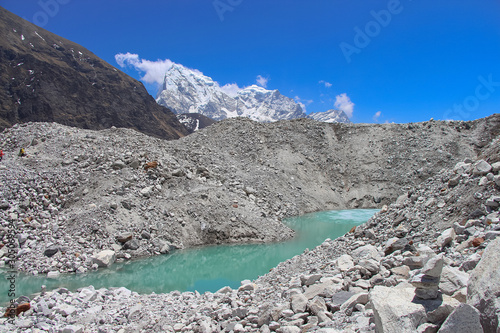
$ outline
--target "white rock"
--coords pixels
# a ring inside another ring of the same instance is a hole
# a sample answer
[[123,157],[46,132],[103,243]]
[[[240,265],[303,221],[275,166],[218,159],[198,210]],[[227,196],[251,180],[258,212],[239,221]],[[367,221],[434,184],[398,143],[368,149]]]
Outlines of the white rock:
[[69,326],[65,326],[62,330],[61,333],[82,333],[83,331],[83,327],[79,325],[67,325]]
[[492,166],[490,164],[483,160],[479,160],[473,164],[473,174],[476,175],[481,175],[479,176],[485,175],[491,171],[492,170]]
[[247,283],[242,285],[238,288],[238,292],[245,291],[254,291],[256,289],[256,285],[253,283]]
[[372,245],[364,245],[352,251],[352,254],[351,252],[353,258],[369,260],[369,259],[380,260],[382,256],[376,247]]
[[47,278],[53,279],[57,279],[60,275],[60,272],[58,271],[51,271],[47,273]]
[[354,264],[353,259],[350,255],[346,254],[344,254],[339,257],[336,262],[336,266],[339,270],[343,272],[348,270],[354,267]]
[[220,289],[215,293],[218,293],[225,294],[230,293],[232,292],[232,288],[228,286],[226,286]]
[[115,252],[112,250],[105,250],[98,253],[92,257],[92,261],[100,267],[108,267],[115,262],[116,258]]
[[444,230],[440,236],[438,237],[436,242],[438,246],[439,247],[443,247],[447,245],[456,238],[456,234],[453,228],[449,228],[445,230]]
[[276,332],[281,333],[299,333],[303,331],[299,328],[300,327],[295,326],[283,326],[276,330]]
[[54,308],[54,310],[55,312],[60,314],[63,316],[69,316],[76,312],[76,308],[74,306],[67,304],[63,303],[58,305]]
[[313,285],[314,284],[322,278],[322,275],[320,274],[313,274],[311,275],[304,275],[300,277],[301,279],[302,285],[307,286]]

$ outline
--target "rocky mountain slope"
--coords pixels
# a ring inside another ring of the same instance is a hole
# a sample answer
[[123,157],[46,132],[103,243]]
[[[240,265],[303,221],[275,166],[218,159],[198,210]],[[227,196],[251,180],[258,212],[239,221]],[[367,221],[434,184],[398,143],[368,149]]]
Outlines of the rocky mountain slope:
[[[382,147],[394,141],[399,143],[387,148],[392,153],[402,154],[412,147],[412,157],[401,163],[387,155],[377,158],[379,151],[370,155],[374,164],[362,163],[372,172],[390,164],[394,166],[383,187],[395,182],[408,186],[391,193],[391,198],[398,197],[366,223],[337,240],[327,240],[320,246],[280,264],[269,273],[254,281],[243,281],[240,289],[223,288],[215,293],[174,292],[166,294],[139,295],[124,288],[95,290],[92,286],[72,293],[63,288],[37,296],[31,302],[33,308],[20,315],[12,324],[5,322],[0,331],[21,331],[33,328],[55,328],[71,332],[112,330],[188,332],[331,332],[496,332],[499,328],[500,263],[497,254],[500,249],[500,159],[499,115],[474,122],[430,122],[407,125],[330,125],[304,120],[262,125],[240,119],[222,122],[181,140],[213,147],[215,141],[207,141],[207,133],[217,141],[217,131],[229,127],[252,134],[263,148],[280,150],[270,137],[288,139],[303,135],[324,135],[313,152],[321,152],[322,143],[338,140],[351,140],[364,135],[378,139]],[[254,169],[238,146],[241,142],[218,143],[228,147],[227,156],[217,155],[218,160],[229,159],[235,166],[248,165],[248,170],[235,171],[233,180],[220,182],[240,190],[232,193],[257,202],[275,203],[274,195],[300,206],[301,197],[308,184],[298,182],[307,178],[292,171],[281,155],[281,170],[260,170],[262,178],[268,172],[282,181],[291,177],[302,186],[295,188],[298,199],[288,193],[285,183],[269,192],[257,181],[253,189],[244,183],[244,173]],[[54,145],[52,134],[56,131],[71,131],[71,137],[99,135],[93,132],[65,128],[58,125],[16,127],[5,135],[13,146],[19,145],[20,134],[33,133],[45,147]],[[75,152],[75,142],[68,142],[69,159],[64,164],[70,169],[94,168],[91,162]],[[24,174],[32,181],[27,170],[44,163],[34,150],[32,158],[22,160]],[[50,193],[50,179],[46,173],[41,180],[49,183],[29,187],[43,193],[46,187],[49,195],[36,197],[67,200]],[[367,150],[360,150],[357,157],[342,161],[357,170],[356,177],[368,172],[355,163]],[[107,171],[112,164],[103,160],[100,171],[112,179],[121,172]],[[410,146],[411,138],[423,132],[428,140],[416,146]],[[202,178],[221,179],[213,165]],[[413,174],[409,171],[419,166],[408,161],[424,162],[428,167]],[[305,153],[299,146],[286,148],[290,154]],[[314,178],[324,172],[307,165]],[[27,236],[22,248],[33,247],[33,241]],[[328,137],[327,128],[336,128],[337,137]],[[61,158],[56,156],[52,167],[60,169]],[[196,160],[205,161],[202,150],[197,150]],[[54,207],[54,202],[40,202],[39,207]],[[241,200],[233,208],[250,205],[248,201]],[[193,173],[184,175],[188,179],[201,182]],[[116,129],[116,138],[131,131]],[[65,263],[64,257],[56,254],[51,259]],[[2,205],[11,214],[16,214],[16,209]],[[332,154],[341,155],[346,151],[332,149]],[[143,192],[142,196],[152,191],[166,192],[158,188]],[[348,207],[350,200],[336,203]],[[454,149],[450,149],[449,140],[456,142]],[[367,136],[359,140],[369,146]],[[326,169],[317,158],[314,163]],[[81,201],[95,189],[82,195]],[[137,175],[136,183],[145,178]],[[24,208],[34,206],[24,202]],[[61,214],[70,212],[63,207]],[[57,224],[66,229],[65,222]]]
[[186,135],[187,131],[170,111],[158,105],[140,82],[132,78],[108,64],[83,47],[28,22],[0,7],[0,87],[0,130],[18,123],[33,121],[56,122],[70,126],[91,129],[104,129],[112,126],[130,128],[164,139],[174,139]]
[[159,104],[167,107],[177,114],[188,113],[199,113],[215,120],[237,117],[246,117],[256,121],[267,122],[307,117],[301,106],[292,99],[282,95],[278,90],[268,90],[255,85],[250,86],[233,93],[229,93],[224,90],[211,78],[195,70],[190,69],[175,63],[166,73],[163,87],[156,99]]
[[336,110],[332,109],[324,112],[320,112],[310,113],[308,117],[313,119],[319,121],[330,123],[351,123],[350,119],[348,117],[344,112],[340,110]]

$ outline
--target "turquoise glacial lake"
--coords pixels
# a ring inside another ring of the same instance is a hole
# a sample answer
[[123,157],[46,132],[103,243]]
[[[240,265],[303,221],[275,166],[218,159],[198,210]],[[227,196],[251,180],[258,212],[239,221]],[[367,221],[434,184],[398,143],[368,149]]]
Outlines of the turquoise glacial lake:
[[[16,297],[38,293],[42,285],[46,285],[48,290],[63,287],[73,291],[79,288],[92,285],[96,288],[123,287],[142,293],[162,293],[176,290],[183,291],[214,292],[226,285],[236,289],[242,280],[248,279],[253,280],[265,274],[276,265],[301,253],[307,248],[311,249],[319,245],[327,238],[334,239],[345,234],[354,226],[362,224],[378,211],[377,209],[360,209],[317,212],[287,219],[283,222],[296,231],[296,237],[286,242],[267,244],[221,245],[178,250],[171,254],[117,263],[113,264],[110,268],[84,274],[63,274],[57,279],[48,279],[44,276],[35,276],[18,273],[16,277]],[[8,292],[10,283],[6,279],[6,274],[2,274],[0,285],[0,305],[9,301]]]

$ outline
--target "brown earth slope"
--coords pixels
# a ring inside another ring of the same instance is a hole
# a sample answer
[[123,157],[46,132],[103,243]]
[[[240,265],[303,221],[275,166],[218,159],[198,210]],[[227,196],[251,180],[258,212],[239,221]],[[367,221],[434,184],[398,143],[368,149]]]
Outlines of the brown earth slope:
[[141,83],[110,65],[83,47],[30,23],[0,7],[0,75],[0,130],[16,123],[22,123],[31,121],[56,122],[70,126],[89,129],[104,129],[113,126],[131,128],[147,134],[166,139],[175,139],[188,134],[184,126],[180,124],[174,114],[164,107],[158,105]]

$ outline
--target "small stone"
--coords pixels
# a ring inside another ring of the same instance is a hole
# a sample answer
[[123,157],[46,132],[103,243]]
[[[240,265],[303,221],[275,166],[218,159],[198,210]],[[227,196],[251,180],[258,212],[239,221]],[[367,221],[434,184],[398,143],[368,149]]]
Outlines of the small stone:
[[105,250],[98,253],[92,257],[92,261],[100,267],[108,267],[115,262],[116,258],[115,252],[111,250]]
[[487,232],[486,233],[484,237],[485,240],[492,240],[500,236],[500,231],[492,230],[491,230]]
[[319,281],[322,277],[322,275],[320,274],[314,274],[310,275],[304,275],[300,277],[301,279],[302,285],[307,286],[313,285],[314,284]]
[[64,303],[57,305],[54,309],[55,312],[60,314],[65,317],[69,316],[76,312],[76,308],[74,306]]
[[62,330],[61,333],[82,333],[83,331],[83,327],[78,325],[67,325],[69,326],[65,326]]
[[245,283],[238,288],[238,292],[247,291],[254,291],[256,289],[256,285],[253,283]]
[[308,299],[302,294],[297,294],[292,296],[291,301],[291,307],[294,313],[300,313],[305,312],[308,301]]
[[488,173],[492,170],[492,166],[490,164],[483,160],[478,160],[473,166],[473,174],[476,175],[482,176],[487,174]]
[[140,245],[138,241],[136,239],[132,239],[128,241],[123,245],[124,250],[125,249],[132,250],[136,250],[138,249]]
[[48,257],[52,257],[54,255],[59,251],[59,247],[55,246],[51,246],[45,249],[47,250],[44,251],[44,255]]
[[125,232],[120,234],[115,237],[117,241],[123,244],[129,241],[133,238],[133,234],[130,232]]
[[439,255],[434,257],[428,260],[424,267],[422,269],[420,273],[428,276],[435,277],[440,277],[443,267],[444,262],[442,253]]
[[424,323],[417,327],[416,333],[437,333],[439,329],[439,326],[431,323]]
[[327,311],[327,307],[324,298],[317,296],[307,303],[307,307],[310,311],[311,313],[315,315],[319,315],[320,313],[325,312]]
[[491,163],[492,171],[492,172],[496,172],[495,173],[500,171],[500,162],[496,162],[492,164]]
[[117,170],[122,169],[126,167],[126,165],[123,161],[119,160],[118,160],[114,162],[113,162],[111,166],[114,170]]
[[336,266],[340,271],[344,272],[349,270],[354,267],[354,263],[352,258],[350,255],[346,254],[344,254],[339,257],[336,262]]
[[478,238],[474,238],[471,243],[472,246],[477,247],[481,245],[483,242],[484,244],[485,239],[481,237],[476,237]]
[[60,275],[60,272],[58,271],[51,271],[47,273],[47,278],[53,279],[57,279]]
[[225,294],[231,293],[232,292],[232,288],[228,286],[226,286],[222,288],[217,291],[216,293]]
[[455,239],[456,235],[456,234],[453,228],[449,228],[442,232],[442,234],[438,237],[436,242],[439,248],[440,247],[441,248],[447,245],[453,241]]

